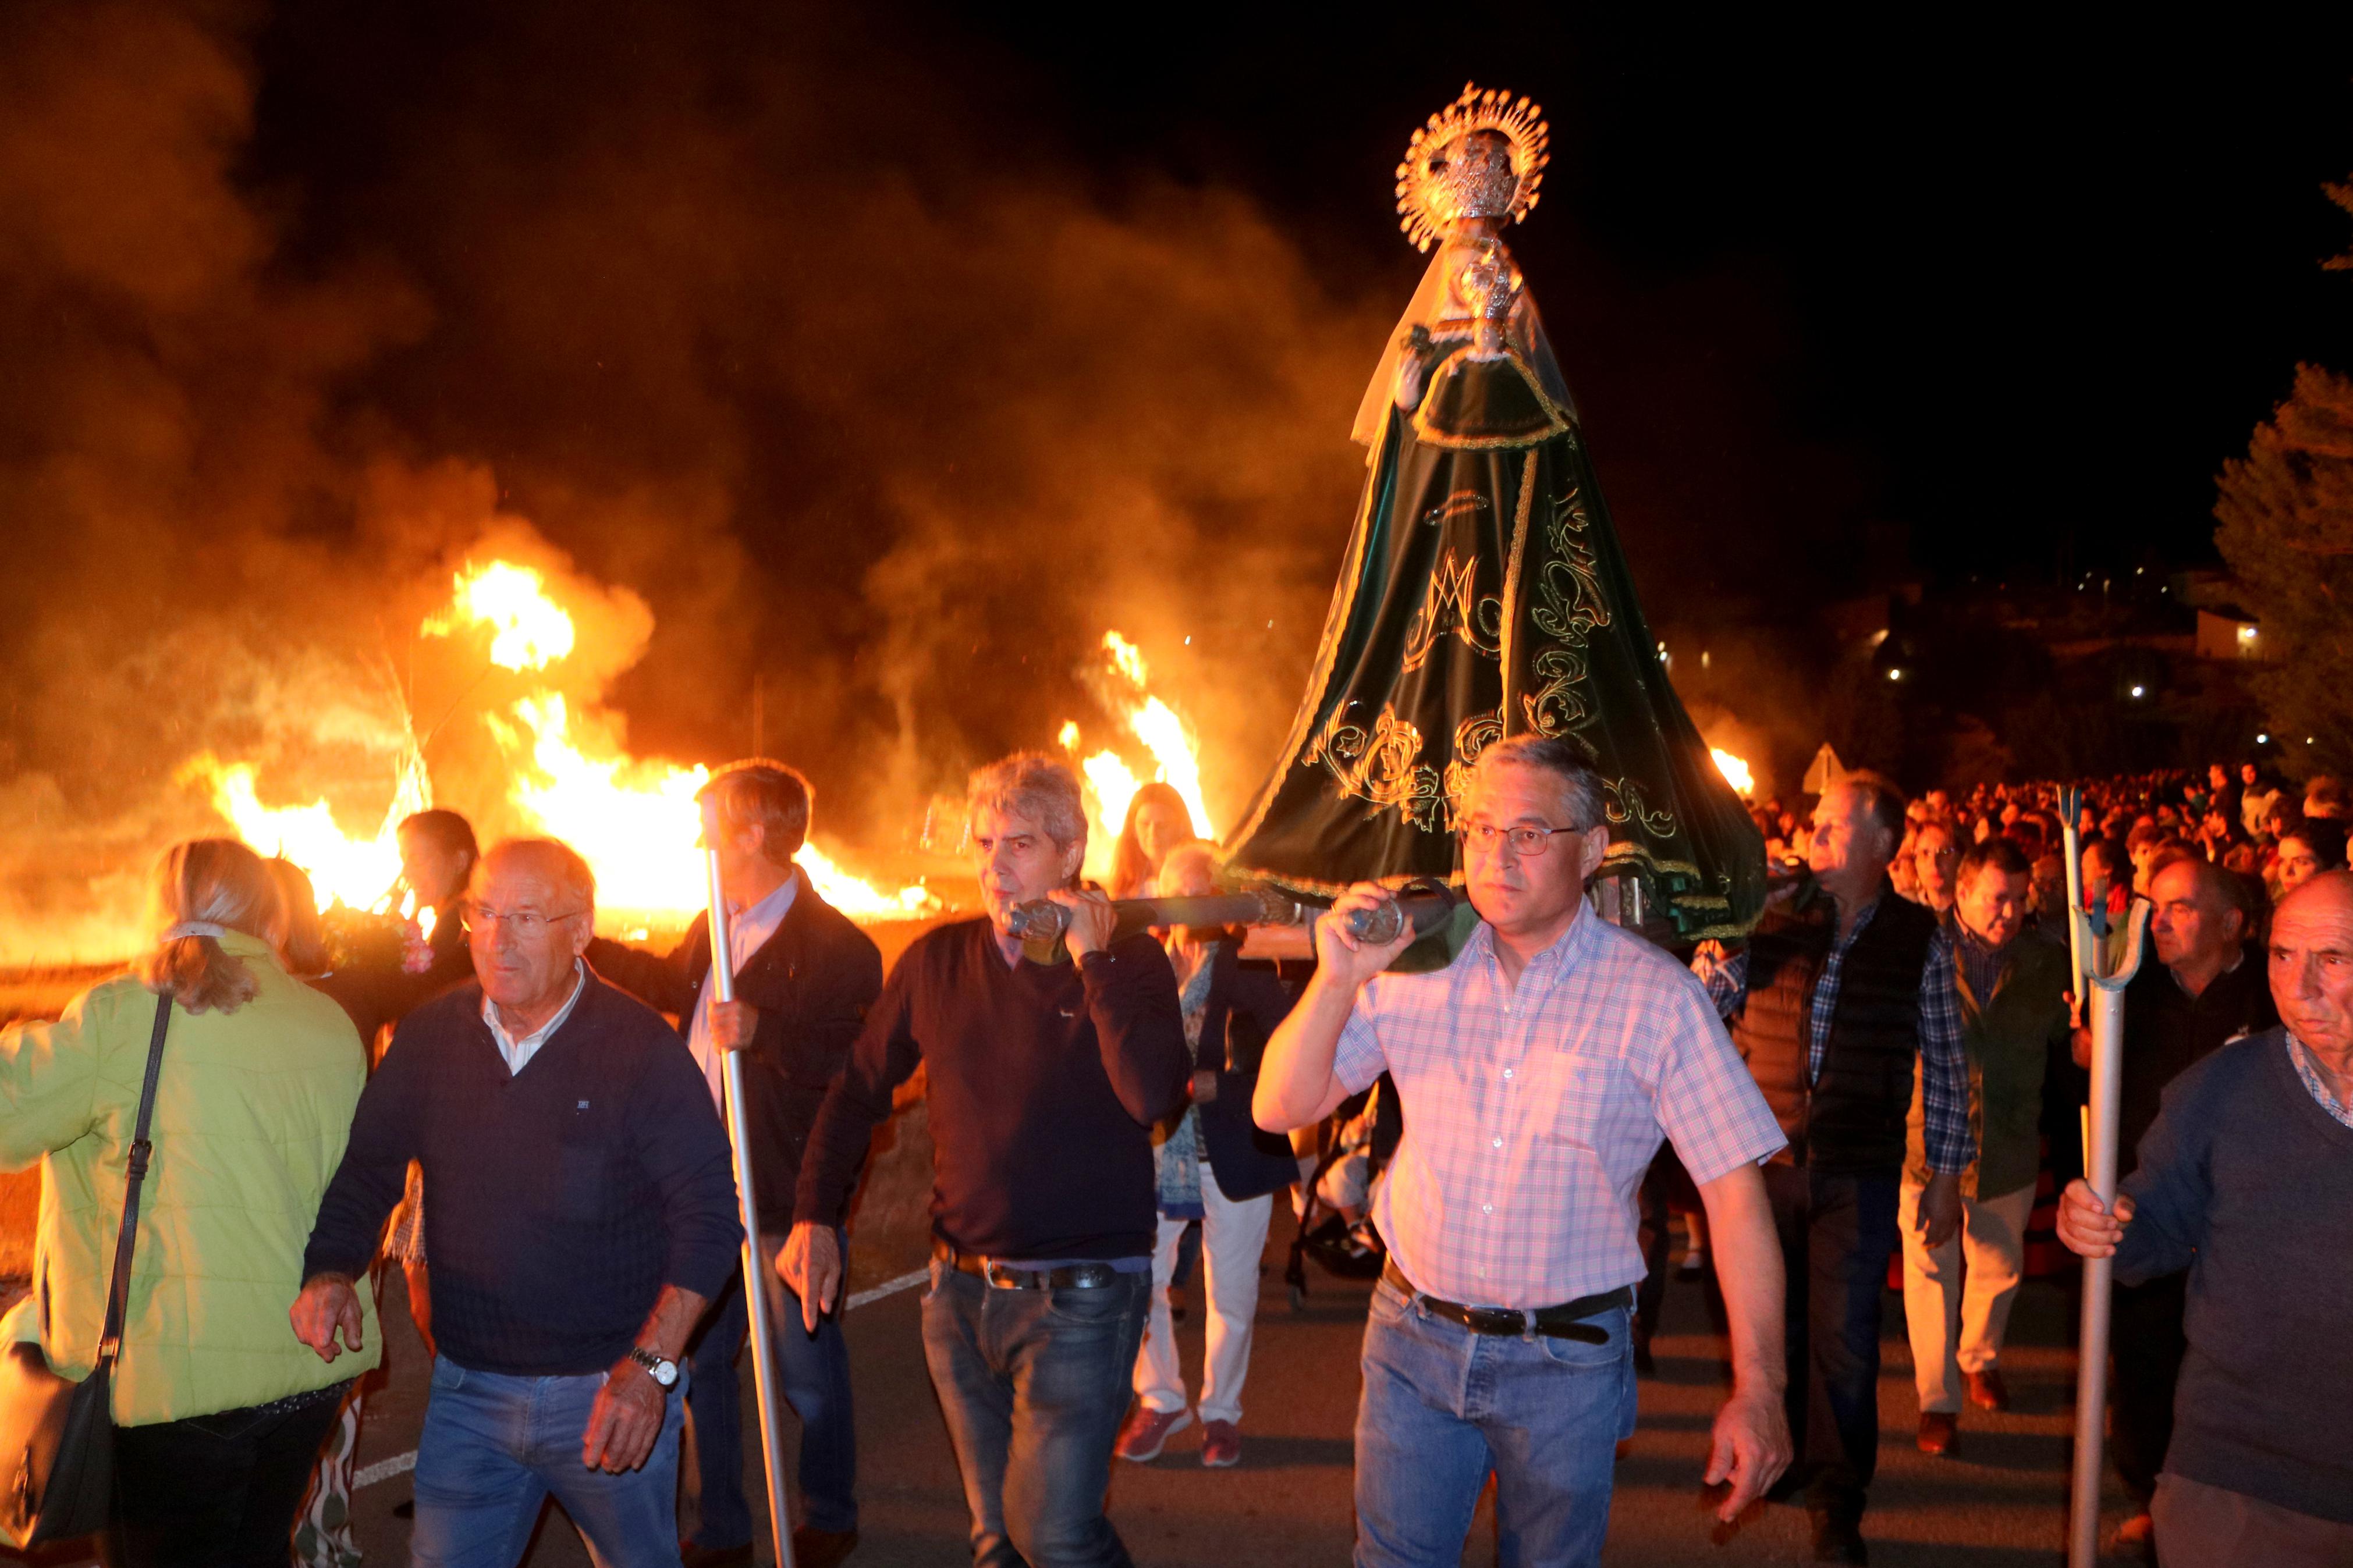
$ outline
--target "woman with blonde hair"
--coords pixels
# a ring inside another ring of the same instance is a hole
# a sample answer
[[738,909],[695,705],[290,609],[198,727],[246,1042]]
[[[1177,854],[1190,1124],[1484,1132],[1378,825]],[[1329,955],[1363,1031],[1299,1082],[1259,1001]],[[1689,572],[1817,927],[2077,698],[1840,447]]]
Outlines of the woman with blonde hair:
[[108,1561],[118,1565],[285,1561],[293,1517],[345,1385],[379,1356],[371,1300],[364,1303],[363,1351],[356,1362],[330,1366],[294,1338],[286,1314],[301,1284],[301,1255],[322,1194],[342,1156],[366,1068],[355,1030],[337,1005],[289,975],[275,950],[284,932],[284,905],[260,857],[233,839],[188,840],[165,852],[156,870],[159,939],[135,971],[101,983],[75,999],[59,1020],[0,1030],[0,1168],[44,1165],[32,1295],[0,1324],[0,1343],[37,1346],[52,1372],[78,1381],[92,1372],[104,1317],[134,1126],[159,1017],[164,1020],[117,1365],[111,1384],[118,1479]]

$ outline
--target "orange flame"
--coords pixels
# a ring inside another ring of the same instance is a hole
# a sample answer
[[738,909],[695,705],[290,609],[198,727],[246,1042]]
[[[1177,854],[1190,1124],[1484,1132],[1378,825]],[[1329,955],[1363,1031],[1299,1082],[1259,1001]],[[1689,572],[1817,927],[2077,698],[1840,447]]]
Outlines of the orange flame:
[[[681,924],[702,906],[708,893],[696,792],[709,780],[708,769],[633,758],[618,742],[613,720],[597,712],[578,720],[562,692],[543,689],[483,719],[517,767],[505,804],[525,830],[564,839],[586,858],[597,879],[599,910],[625,924]],[[324,802],[277,809],[261,805],[251,763],[224,764],[207,752],[182,769],[182,779],[207,785],[216,806],[255,847],[291,858],[311,875],[323,910],[339,901],[356,910],[385,907],[400,870],[396,826],[428,803],[429,792],[421,759],[406,768],[391,810],[374,839],[356,839],[342,832]],[[541,572],[508,562],[495,561],[458,574],[452,603],[422,624],[421,636],[449,637],[474,627],[491,630],[491,662],[517,672],[544,668],[567,658],[576,644],[573,619],[549,595]],[[920,883],[886,891],[845,871],[831,857],[808,843],[797,860],[822,897],[853,919],[914,919],[939,909],[939,901]]]
[[1712,748],[1710,753],[1717,768],[1739,796],[1745,799],[1754,795],[1755,785],[1751,770],[1744,759],[1720,748]]
[[[1148,689],[1149,670],[1141,650],[1115,630],[1105,633],[1103,642],[1110,676],[1127,689],[1122,706],[1128,728],[1155,763],[1154,780],[1168,784],[1185,802],[1197,837],[1208,839],[1217,837],[1201,789],[1199,766],[1194,738],[1179,715]],[[1099,877],[1106,873],[1131,803],[1143,780],[1117,752],[1105,748],[1079,761],[1092,809],[1086,874]],[[1058,739],[1064,750],[1077,756],[1082,739],[1075,721],[1063,723]]]

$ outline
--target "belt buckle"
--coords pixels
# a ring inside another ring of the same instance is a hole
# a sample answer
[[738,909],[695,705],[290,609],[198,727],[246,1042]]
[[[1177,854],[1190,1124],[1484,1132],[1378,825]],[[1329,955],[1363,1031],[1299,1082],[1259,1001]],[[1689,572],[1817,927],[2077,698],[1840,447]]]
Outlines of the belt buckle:
[[1018,1289],[1025,1288],[1018,1277],[1020,1271],[1005,1268],[1008,1279],[999,1279],[999,1269],[1004,1267],[996,1259],[984,1258],[982,1261],[982,1277],[986,1285],[992,1289]]
[[1471,1308],[1466,1310],[1471,1321],[1468,1325],[1475,1331],[1489,1334],[1526,1334],[1530,1328],[1530,1316],[1523,1310],[1510,1309]]

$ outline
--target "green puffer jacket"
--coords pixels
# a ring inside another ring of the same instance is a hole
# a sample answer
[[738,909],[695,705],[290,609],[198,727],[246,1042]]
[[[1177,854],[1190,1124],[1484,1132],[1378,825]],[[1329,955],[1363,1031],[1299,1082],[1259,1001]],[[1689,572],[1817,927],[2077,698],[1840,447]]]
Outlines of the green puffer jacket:
[[[2063,996],[2069,983],[2067,950],[2033,933],[2023,933],[2010,942],[1992,997],[1975,996],[1963,966],[1956,978],[1964,1021],[1964,1045],[1969,1077],[1969,1118],[1978,1148],[1978,1160],[1962,1174],[1961,1194],[1971,1200],[2000,1196],[2034,1184],[2040,1168],[2042,1096],[2051,1052],[2065,1048],[2071,1024]],[[1906,1177],[1921,1184],[1927,1180],[1921,1090],[1916,1076],[1907,1132]]]
[[[255,972],[260,992],[234,1013],[173,1011],[151,1131],[153,1156],[142,1191],[122,1352],[112,1391],[118,1425],[150,1425],[262,1404],[349,1379],[376,1365],[381,1348],[372,1293],[362,1289],[364,1351],[325,1363],[294,1338],[288,1312],[300,1289],[302,1253],[324,1190],[342,1157],[366,1068],[356,1032],[338,1005],[286,974],[264,942],[232,931],[221,944]],[[59,1021],[0,1030],[0,1167],[18,1169],[45,1161],[32,1297],[10,1315],[3,1339],[38,1340],[54,1370],[77,1380],[90,1370],[100,1328],[156,998],[127,974],[100,984],[75,1000]]]

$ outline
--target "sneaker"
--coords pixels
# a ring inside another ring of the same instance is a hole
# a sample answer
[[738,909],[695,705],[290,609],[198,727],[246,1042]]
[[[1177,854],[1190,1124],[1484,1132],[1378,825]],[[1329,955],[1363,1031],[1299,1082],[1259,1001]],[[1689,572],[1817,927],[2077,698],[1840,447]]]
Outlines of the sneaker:
[[1124,1425],[1113,1450],[1120,1458],[1143,1464],[1160,1457],[1168,1436],[1192,1424],[1191,1412],[1184,1409],[1166,1413],[1155,1411],[1139,1402]]
[[1238,1428],[1233,1423],[1221,1420],[1205,1421],[1201,1462],[1205,1468],[1229,1468],[1238,1465],[1240,1456],[1240,1440]]

